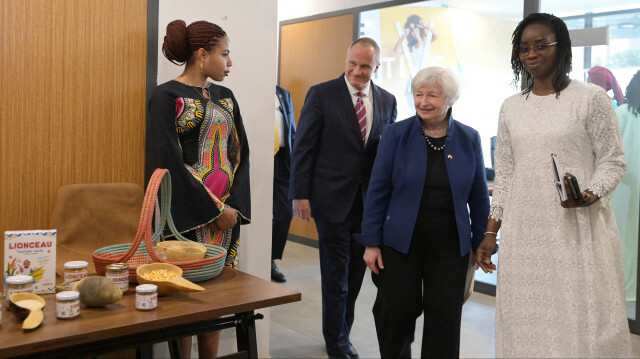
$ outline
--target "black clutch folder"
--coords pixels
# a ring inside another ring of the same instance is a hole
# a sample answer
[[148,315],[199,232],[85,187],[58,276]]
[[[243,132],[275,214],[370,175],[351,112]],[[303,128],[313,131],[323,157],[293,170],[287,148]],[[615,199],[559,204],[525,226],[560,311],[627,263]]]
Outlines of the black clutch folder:
[[578,200],[582,198],[582,196],[577,179],[572,174],[567,172],[568,173],[565,173],[564,179],[567,180],[572,196],[574,200]]
[[551,154],[552,168],[555,184],[561,201],[566,201],[568,198],[566,191],[565,185],[563,180],[560,176],[561,171],[558,162],[556,154]]
[[576,200],[580,199],[582,197],[578,182],[575,176],[570,173],[566,172],[564,176],[559,176],[562,172],[561,168],[558,162],[557,155],[551,153],[552,168],[554,179],[561,201],[566,201],[568,197],[566,190],[565,180],[567,180],[573,199]]

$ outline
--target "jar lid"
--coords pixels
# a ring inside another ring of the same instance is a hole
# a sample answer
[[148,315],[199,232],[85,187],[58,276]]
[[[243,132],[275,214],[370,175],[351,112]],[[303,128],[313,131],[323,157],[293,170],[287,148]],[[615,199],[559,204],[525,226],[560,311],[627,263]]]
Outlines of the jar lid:
[[56,294],[56,299],[59,300],[74,300],[79,298],[79,292],[73,291],[63,291]]
[[34,278],[29,275],[13,275],[15,276],[10,276],[5,279],[6,284],[19,285],[21,284],[34,283]]
[[64,263],[64,267],[66,269],[80,269],[87,268],[88,266],[88,262],[86,261],[72,261]]
[[136,288],[136,292],[141,293],[152,293],[157,291],[157,286],[153,284],[141,284],[143,285],[138,285]]
[[125,263],[111,263],[113,264],[108,264],[106,267],[107,270],[124,270],[129,268],[129,265]]

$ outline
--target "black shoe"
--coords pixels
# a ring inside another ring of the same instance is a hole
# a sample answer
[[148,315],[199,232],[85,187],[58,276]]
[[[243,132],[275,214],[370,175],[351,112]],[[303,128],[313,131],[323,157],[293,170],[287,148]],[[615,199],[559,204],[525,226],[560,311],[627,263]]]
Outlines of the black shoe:
[[272,259],[271,266],[271,280],[277,282],[282,283],[286,282],[286,279],[284,275],[278,268],[274,261]]
[[351,358],[354,359],[358,359],[359,357],[359,355],[355,348],[351,343],[349,346],[350,353],[349,353]]

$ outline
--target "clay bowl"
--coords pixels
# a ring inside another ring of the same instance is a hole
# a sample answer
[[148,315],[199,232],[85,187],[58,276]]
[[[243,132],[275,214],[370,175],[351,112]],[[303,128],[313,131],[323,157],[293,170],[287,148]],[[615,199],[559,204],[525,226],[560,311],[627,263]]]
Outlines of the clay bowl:
[[[173,290],[190,292],[199,291],[204,291],[204,288],[187,280],[182,277],[182,269],[174,265],[167,263],[153,263],[139,266],[136,271],[137,279],[139,284],[155,284],[158,288],[158,295],[163,296],[168,294]],[[155,270],[165,270],[176,275],[174,278],[169,280],[152,280],[144,278],[144,274],[154,271]]]
[[13,312],[20,320],[24,320],[23,322],[22,329],[29,330],[37,328],[42,322],[44,317],[42,309],[46,304],[44,299],[37,295],[29,293],[12,293],[9,299],[9,310]]
[[195,242],[173,241],[165,241],[159,243],[156,247],[157,250],[165,253],[168,261],[177,262],[202,259],[206,256],[206,247],[203,245]]

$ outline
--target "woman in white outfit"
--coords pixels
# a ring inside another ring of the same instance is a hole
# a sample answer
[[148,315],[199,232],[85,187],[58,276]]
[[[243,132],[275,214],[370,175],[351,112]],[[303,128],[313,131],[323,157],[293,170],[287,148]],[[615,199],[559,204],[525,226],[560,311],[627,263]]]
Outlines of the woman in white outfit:
[[[478,250],[477,263],[485,272],[496,270],[490,258],[496,243],[496,232],[501,229],[500,254],[496,301],[496,356],[513,358],[532,357],[544,358],[559,357],[630,357],[630,336],[625,311],[622,262],[619,236],[609,199],[626,169],[617,118],[606,92],[601,87],[569,79],[568,74],[571,70],[571,44],[567,28],[561,19],[552,15],[536,13],[528,16],[516,27],[512,39],[513,48],[511,61],[516,82],[522,72],[526,85],[526,90],[506,99],[500,112],[496,153],[496,172],[490,216],[485,237]],[[576,177],[582,190],[575,201],[567,187],[568,200],[561,201],[553,178],[551,154],[556,154],[562,168]]]

